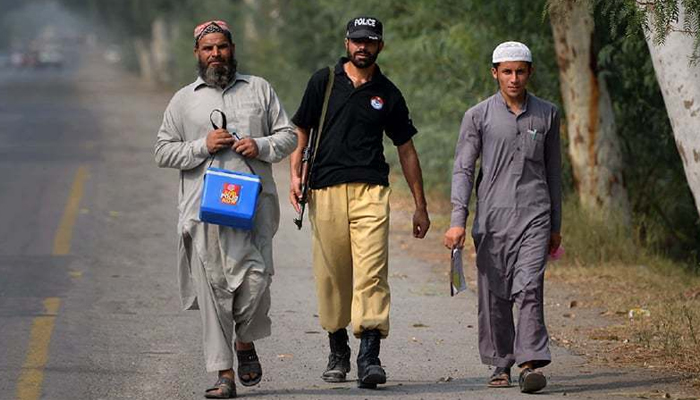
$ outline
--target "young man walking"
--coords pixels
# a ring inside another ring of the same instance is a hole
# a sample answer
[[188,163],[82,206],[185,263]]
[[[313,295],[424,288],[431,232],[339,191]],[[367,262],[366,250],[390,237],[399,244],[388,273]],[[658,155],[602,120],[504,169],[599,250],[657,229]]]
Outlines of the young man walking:
[[[472,188],[476,185],[477,205],[472,235],[475,244],[478,275],[478,297],[479,347],[482,363],[496,367],[489,381],[489,387],[510,387],[511,366],[518,365],[521,369],[519,383],[521,391],[527,393],[537,392],[546,386],[546,379],[538,369],[549,364],[551,360],[543,309],[543,290],[545,265],[548,254],[559,247],[561,240],[561,163],[558,110],[555,106],[527,92],[526,85],[533,72],[531,52],[523,43],[505,42],[496,47],[492,56],[492,77],[498,81],[499,92],[470,109],[464,115],[456,148],[452,181],[452,205],[451,226],[444,236],[444,245],[450,249],[464,246],[466,221]],[[518,323],[514,326],[513,305],[518,309]],[[474,173],[478,157],[481,161],[479,174]]]
[[[388,280],[389,186],[388,178],[389,168],[383,156],[383,137],[385,132],[397,148],[404,175],[414,198],[413,235],[419,239],[425,236],[430,224],[423,189],[421,169],[412,138],[417,132],[410,119],[406,103],[400,91],[381,71],[375,61],[384,47],[382,22],[372,17],[356,17],[347,23],[345,43],[347,57],[342,57],[332,70],[322,69],[311,77],[298,110],[292,120],[297,127],[299,144],[291,159],[291,204],[299,211],[302,151],[308,142],[310,129],[318,129],[321,135],[311,172],[309,206],[313,237],[313,266],[316,283],[320,322],[329,335],[330,347],[329,363],[321,378],[329,382],[344,381],[350,369],[350,352],[346,327],[351,322],[354,336],[361,339],[357,362],[359,387],[371,388],[386,382],[386,374],[379,361],[380,340],[389,334],[390,294]],[[333,76],[329,100],[323,126],[319,126],[326,88],[331,80]]]

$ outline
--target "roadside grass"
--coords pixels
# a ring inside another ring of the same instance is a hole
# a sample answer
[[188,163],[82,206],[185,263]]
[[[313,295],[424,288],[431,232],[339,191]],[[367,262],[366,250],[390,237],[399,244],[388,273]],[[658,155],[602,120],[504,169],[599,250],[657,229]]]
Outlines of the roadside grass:
[[685,374],[695,386],[700,386],[700,379],[696,377],[700,372],[700,275],[687,266],[664,257],[661,250],[645,248],[640,244],[639,235],[634,229],[625,228],[614,218],[587,215],[573,200],[564,205],[563,242],[566,248],[566,254],[561,262],[550,264],[547,279],[564,282],[589,299],[587,305],[604,309],[601,315],[611,317],[616,323],[591,331],[588,336],[590,340],[607,341],[607,352],[599,357],[614,364],[625,364]]
[[607,264],[595,266],[578,266],[570,264],[560,264],[551,266],[548,271],[548,281],[562,281],[587,298],[583,306],[602,308],[601,317],[608,317],[614,323],[588,332],[588,340],[605,342],[605,352],[596,357],[614,364],[628,364],[646,368],[665,369],[677,373],[687,374],[694,385],[700,385],[700,380],[696,377],[700,371],[700,277],[664,260],[655,261],[650,259],[650,263],[637,265]]

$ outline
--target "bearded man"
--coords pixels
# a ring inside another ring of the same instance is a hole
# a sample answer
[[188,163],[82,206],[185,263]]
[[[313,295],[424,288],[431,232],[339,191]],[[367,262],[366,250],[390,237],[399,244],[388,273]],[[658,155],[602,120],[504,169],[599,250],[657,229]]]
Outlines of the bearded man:
[[[271,277],[273,273],[272,239],[279,225],[279,204],[271,166],[291,153],[296,147],[296,136],[281,103],[269,83],[262,78],[238,73],[234,44],[228,25],[222,21],[208,21],[194,29],[194,54],[198,63],[198,77],[196,81],[178,91],[167,106],[155,146],[155,158],[159,167],[173,168],[180,170],[178,192],[179,211],[178,230],[178,258],[180,293],[184,309],[199,309],[202,322],[205,363],[207,371],[219,373],[217,383],[205,392],[206,398],[231,398],[236,396],[233,366],[234,350],[238,359],[238,379],[243,386],[251,386],[261,382],[262,370],[253,342],[270,335],[271,323],[269,318]],[[252,230],[243,230],[201,222],[198,217],[202,191],[203,175],[215,154],[215,167],[249,173],[251,168],[261,178],[262,190],[259,196]],[[237,137],[225,129],[211,129],[210,120],[211,111],[219,109],[226,115],[231,132],[235,129]]]
[[[332,71],[326,68],[315,73],[309,81],[300,106],[293,119],[299,140],[298,148],[291,156],[291,178],[290,201],[298,213],[300,209],[302,151],[308,142],[310,129],[318,129],[321,135],[311,172],[309,203],[312,232],[313,267],[316,283],[320,323],[329,336],[330,348],[329,362],[321,378],[328,382],[344,381],[350,369],[350,350],[346,326],[352,322],[353,335],[361,340],[357,361],[359,387],[373,388],[386,382],[386,374],[379,361],[380,339],[386,338],[389,332],[390,293],[388,284],[389,168],[383,153],[383,137],[385,132],[397,148],[403,171],[414,199],[413,233],[415,238],[424,238],[430,225],[423,188],[420,163],[411,138],[418,132],[411,121],[406,103],[400,91],[380,70],[375,62],[384,45],[382,23],[374,17],[358,17],[348,21],[345,42],[347,57],[342,57]],[[324,123],[320,124],[325,92],[328,85],[330,92]]]

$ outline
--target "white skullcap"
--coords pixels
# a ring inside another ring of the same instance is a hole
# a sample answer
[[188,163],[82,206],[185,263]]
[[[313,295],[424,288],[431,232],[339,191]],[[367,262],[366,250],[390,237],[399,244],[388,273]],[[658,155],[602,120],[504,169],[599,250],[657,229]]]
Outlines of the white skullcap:
[[519,61],[532,62],[532,56],[528,47],[522,43],[513,41],[509,41],[500,44],[494,49],[492,57],[492,63],[496,64],[497,63],[512,61]]

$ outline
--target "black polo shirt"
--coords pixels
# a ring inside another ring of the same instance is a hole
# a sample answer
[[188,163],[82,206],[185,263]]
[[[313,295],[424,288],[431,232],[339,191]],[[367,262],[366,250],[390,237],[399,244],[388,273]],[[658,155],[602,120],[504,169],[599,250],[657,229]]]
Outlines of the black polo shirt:
[[[335,77],[322,134],[313,168],[310,188],[317,189],[342,183],[359,182],[388,186],[389,167],[385,160],[383,152],[383,137],[384,131],[396,147],[408,142],[417,132],[410,119],[407,105],[399,89],[376,68],[372,79],[356,89],[342,67],[349,60],[344,57],[336,64],[334,71]],[[316,128],[319,122],[328,76],[328,69],[324,68],[314,73],[310,79],[298,110],[292,119],[293,123],[299,127],[308,130]]]

